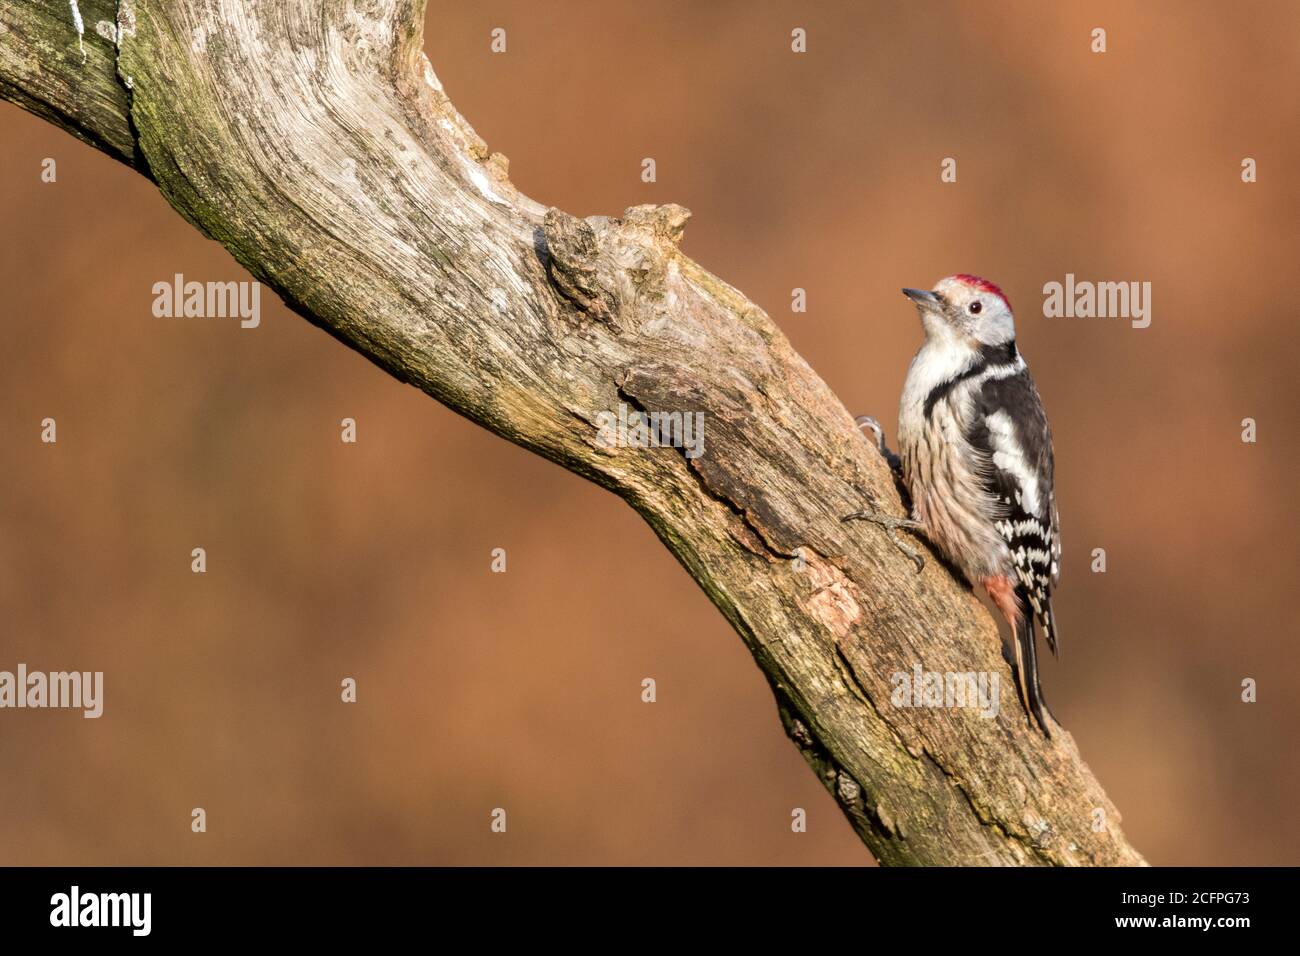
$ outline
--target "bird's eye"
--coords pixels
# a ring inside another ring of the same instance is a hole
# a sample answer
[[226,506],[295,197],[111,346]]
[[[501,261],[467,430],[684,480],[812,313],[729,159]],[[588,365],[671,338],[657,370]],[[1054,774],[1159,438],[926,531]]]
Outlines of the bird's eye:
[[982,304],[979,300],[973,302],[969,305],[968,309],[971,314],[979,314],[982,309]]

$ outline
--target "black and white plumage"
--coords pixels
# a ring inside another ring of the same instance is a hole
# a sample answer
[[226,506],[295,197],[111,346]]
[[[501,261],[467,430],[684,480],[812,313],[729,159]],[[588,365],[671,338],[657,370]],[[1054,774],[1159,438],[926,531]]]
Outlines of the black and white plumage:
[[903,478],[912,498],[914,525],[974,583],[984,587],[1011,627],[1015,679],[1028,713],[1050,737],[1039,683],[1034,631],[1035,622],[1055,654],[1059,641],[1050,599],[1060,571],[1060,532],[1053,485],[1053,457],[1051,435],[1040,397],[1015,343],[1014,322],[1007,298],[992,282],[960,274],[940,281],[933,291],[903,290],[917,305],[927,337],[910,366],[900,406],[899,439]]
[[1004,378],[990,378],[973,398],[974,412],[966,437],[974,451],[988,462],[985,487],[1007,512],[995,525],[1010,548],[1018,581],[1051,650],[1057,652],[1056,635],[1051,606],[1051,591],[1059,580],[1060,536],[1053,486],[1054,461],[1050,430],[1039,396],[1024,362],[1015,375]]

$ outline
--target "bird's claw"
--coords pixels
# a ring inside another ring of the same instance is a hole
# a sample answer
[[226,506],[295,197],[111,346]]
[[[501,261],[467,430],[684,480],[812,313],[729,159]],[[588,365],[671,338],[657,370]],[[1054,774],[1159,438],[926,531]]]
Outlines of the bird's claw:
[[872,433],[877,451],[885,460],[892,472],[901,477],[901,459],[886,446],[883,427],[874,417],[864,415],[855,417],[855,423],[859,429],[867,429]]
[[874,436],[877,449],[881,454],[886,453],[883,428],[875,418],[870,416],[863,415],[855,417],[855,423],[859,429],[865,428],[870,430]]
[[862,520],[868,521],[882,528],[897,549],[916,564],[918,574],[924,570],[924,556],[896,536],[897,529],[920,530],[923,526],[920,522],[906,518],[900,518],[868,511],[857,511],[841,517],[841,521]]

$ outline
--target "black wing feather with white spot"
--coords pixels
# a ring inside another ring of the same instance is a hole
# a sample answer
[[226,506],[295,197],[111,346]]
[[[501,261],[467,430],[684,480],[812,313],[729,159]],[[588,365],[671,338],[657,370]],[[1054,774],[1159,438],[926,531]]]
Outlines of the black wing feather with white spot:
[[1054,655],[1057,651],[1057,634],[1051,604],[1051,590],[1059,579],[1060,557],[1059,522],[1053,488],[1054,461],[1050,431],[1040,398],[1027,369],[1023,367],[1013,375],[988,378],[974,394],[968,441],[981,457],[987,490],[996,504],[996,526],[1011,551],[1021,599],[1027,603]]

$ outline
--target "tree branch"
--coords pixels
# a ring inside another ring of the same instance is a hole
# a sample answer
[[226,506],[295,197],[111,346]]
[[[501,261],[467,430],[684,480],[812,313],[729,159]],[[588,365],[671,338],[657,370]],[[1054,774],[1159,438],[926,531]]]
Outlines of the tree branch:
[[[919,574],[876,528],[838,520],[865,504],[902,513],[891,474],[842,406],[763,311],[677,250],[688,212],[677,206],[638,206],[618,218],[577,219],[523,197],[509,182],[505,157],[490,152],[447,98],[422,51],[423,0],[326,0],[322,3],[218,0],[80,0],[81,35],[67,0],[32,0],[0,9],[0,94],[150,177],[173,207],[309,320],[389,372],[486,428],[615,492],[639,512],[741,635],[773,687],[783,725],[871,851],[884,864],[1142,864],[1120,832],[1118,815],[1063,730],[1049,742],[1029,729],[1012,691],[993,720],[966,709],[892,707],[891,674],[914,670],[996,673],[1012,689],[995,625],[971,592],[935,559]],[[674,448],[604,447],[597,416],[621,405],[647,411],[704,412],[706,450],[696,458]]]

